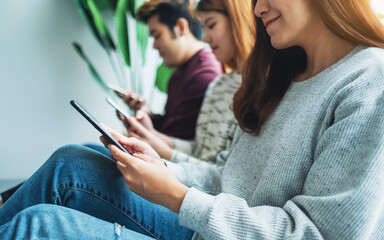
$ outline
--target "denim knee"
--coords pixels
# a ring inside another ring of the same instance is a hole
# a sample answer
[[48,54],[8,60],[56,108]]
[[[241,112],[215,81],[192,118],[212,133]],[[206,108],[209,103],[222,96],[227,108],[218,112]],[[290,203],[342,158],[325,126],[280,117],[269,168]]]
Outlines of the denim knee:
[[[82,222],[82,220],[91,218],[84,214],[68,208],[50,204],[38,204],[25,209],[17,214],[6,226],[7,228],[4,233],[7,237],[7,239],[71,239],[75,238],[82,239],[95,239],[91,237],[86,238],[88,235],[86,230],[90,227],[84,228]],[[79,235],[85,232],[85,235]]]
[[[97,176],[97,178],[104,177],[109,174],[117,175],[118,171],[116,165],[109,157],[97,151],[91,149],[82,145],[66,145],[55,151],[42,168],[41,174],[44,176],[52,176],[58,179],[65,180],[83,179],[81,180],[89,179],[93,176]],[[92,179],[92,182],[96,180]]]
[[51,220],[48,216],[52,216],[56,215],[55,212],[58,207],[54,205],[50,204],[39,204],[27,208],[20,212],[15,216],[13,220],[17,222],[19,226],[27,225],[38,229],[42,225],[47,226]]
[[74,154],[77,154],[88,150],[89,149],[81,145],[75,144],[68,144],[70,145],[65,145],[57,149],[52,155],[53,158],[65,158]]
[[73,144],[69,144],[71,145],[66,145],[59,148],[54,152],[48,160],[49,163],[57,167],[68,166],[74,167],[75,166],[79,164],[83,164],[85,162],[83,161],[91,160],[91,159],[87,157],[85,157],[90,155],[90,149],[81,145]]

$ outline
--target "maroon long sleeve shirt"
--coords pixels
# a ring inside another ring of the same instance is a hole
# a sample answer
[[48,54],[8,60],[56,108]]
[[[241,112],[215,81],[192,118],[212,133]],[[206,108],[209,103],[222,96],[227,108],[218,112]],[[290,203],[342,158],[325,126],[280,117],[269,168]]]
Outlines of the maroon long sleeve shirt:
[[197,52],[188,62],[177,68],[170,78],[168,88],[168,98],[166,103],[164,115],[153,115],[152,119],[155,129],[167,135],[183,139],[189,140],[194,138],[197,119],[204,96],[209,83],[222,73],[221,69],[221,65],[216,59],[212,52],[204,48]]

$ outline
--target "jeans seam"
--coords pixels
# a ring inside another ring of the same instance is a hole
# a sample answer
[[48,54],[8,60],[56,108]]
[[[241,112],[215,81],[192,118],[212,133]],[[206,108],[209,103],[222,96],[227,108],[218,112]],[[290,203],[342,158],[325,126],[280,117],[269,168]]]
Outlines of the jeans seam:
[[[150,237],[152,237],[159,240],[161,238],[156,237],[154,233],[147,229],[138,222],[132,217],[127,214],[118,207],[104,199],[98,196],[92,192],[88,190],[82,189],[84,188],[72,187],[65,187],[61,188],[57,188],[58,191],[65,190],[77,190],[82,191],[91,195],[95,197],[108,204],[127,217],[138,226],[144,230],[146,232],[152,236]],[[53,196],[52,202],[59,194],[58,193],[54,195]]]

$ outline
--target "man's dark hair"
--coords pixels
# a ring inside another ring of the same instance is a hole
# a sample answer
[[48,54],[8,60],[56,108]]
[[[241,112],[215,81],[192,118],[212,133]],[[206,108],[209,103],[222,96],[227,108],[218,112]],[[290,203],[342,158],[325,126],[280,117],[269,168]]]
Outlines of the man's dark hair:
[[147,23],[149,19],[155,15],[158,15],[159,21],[160,22],[168,26],[171,32],[171,33],[175,34],[173,29],[176,25],[179,18],[185,18],[188,22],[190,30],[197,40],[201,40],[202,36],[202,30],[200,22],[194,17],[190,14],[186,6],[177,3],[165,2],[154,2],[156,3],[147,2],[138,10],[137,14],[137,18],[141,21]]

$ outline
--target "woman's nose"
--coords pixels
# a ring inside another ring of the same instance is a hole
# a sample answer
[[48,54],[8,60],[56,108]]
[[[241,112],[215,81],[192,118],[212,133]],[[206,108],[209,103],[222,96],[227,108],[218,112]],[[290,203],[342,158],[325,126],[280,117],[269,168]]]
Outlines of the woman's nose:
[[203,41],[209,43],[210,42],[210,38],[209,34],[205,33],[203,37]]
[[254,10],[254,12],[255,16],[261,18],[263,14],[267,13],[269,11],[270,7],[268,1],[269,0],[257,0]]

